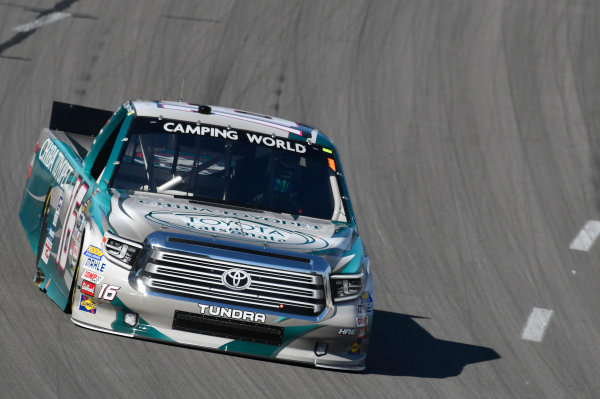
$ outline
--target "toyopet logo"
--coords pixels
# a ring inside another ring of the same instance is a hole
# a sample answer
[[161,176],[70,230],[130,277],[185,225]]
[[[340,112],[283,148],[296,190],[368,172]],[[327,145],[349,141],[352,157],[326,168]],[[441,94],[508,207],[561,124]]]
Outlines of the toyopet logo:
[[292,223],[286,223],[290,227],[281,225],[275,226],[270,224],[246,220],[238,216],[218,215],[208,213],[161,211],[153,211],[146,214],[145,219],[161,225],[189,231],[199,232],[219,235],[234,239],[238,238],[265,241],[269,243],[282,244],[286,247],[306,246],[316,250],[333,246],[344,241],[344,237],[337,237],[325,238],[332,233],[315,231],[317,235],[313,235],[312,232],[298,231]]
[[261,313],[257,313],[249,311],[243,311],[235,309],[224,308],[217,306],[211,306],[202,304],[198,304],[201,313],[205,315],[209,315],[214,316],[247,321],[259,323],[265,323],[266,319],[266,315]]
[[243,290],[249,287],[251,283],[251,279],[250,275],[246,272],[240,269],[230,269],[223,273],[221,278],[224,285],[229,288],[235,290]]

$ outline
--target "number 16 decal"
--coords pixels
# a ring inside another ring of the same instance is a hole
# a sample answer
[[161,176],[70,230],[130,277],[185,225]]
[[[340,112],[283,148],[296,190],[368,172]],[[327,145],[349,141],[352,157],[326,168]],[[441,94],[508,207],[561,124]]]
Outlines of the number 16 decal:
[[78,178],[72,192],[71,199],[67,210],[65,223],[62,230],[59,248],[58,250],[57,263],[63,271],[65,268],[68,257],[68,250],[70,241],[72,237],[74,227],[76,222],[77,216],[84,198],[89,188],[88,184],[82,183],[81,177]]
[[101,289],[98,294],[98,298],[107,300],[108,301],[112,301],[115,297],[117,293],[117,291],[122,287],[110,285],[106,284],[102,284]]

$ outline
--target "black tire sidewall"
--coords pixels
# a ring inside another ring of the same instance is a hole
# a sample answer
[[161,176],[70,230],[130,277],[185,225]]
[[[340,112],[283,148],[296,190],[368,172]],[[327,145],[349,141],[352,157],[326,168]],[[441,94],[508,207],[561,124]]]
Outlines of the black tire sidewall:
[[38,247],[36,261],[36,268],[39,263],[47,234],[48,222],[48,215],[50,206],[50,202],[51,192],[49,191],[46,198],[42,211],[41,220],[40,230],[38,242]]

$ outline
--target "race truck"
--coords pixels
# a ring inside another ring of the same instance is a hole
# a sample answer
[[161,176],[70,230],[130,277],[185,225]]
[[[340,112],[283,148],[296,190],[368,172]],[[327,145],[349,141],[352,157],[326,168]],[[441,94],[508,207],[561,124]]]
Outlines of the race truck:
[[337,149],[323,133],[306,125],[237,109],[180,102],[130,100],[113,112],[54,101],[49,128],[42,130],[31,159],[19,215],[36,258],[35,285],[62,309],[76,325],[103,332],[249,356],[314,365],[318,367],[359,371],[364,369],[373,316],[373,288],[370,262],[358,231]]

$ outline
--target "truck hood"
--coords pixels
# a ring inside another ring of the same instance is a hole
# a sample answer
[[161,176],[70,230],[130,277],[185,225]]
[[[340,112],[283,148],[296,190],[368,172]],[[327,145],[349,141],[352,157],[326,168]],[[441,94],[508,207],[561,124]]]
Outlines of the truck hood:
[[270,212],[242,210],[187,200],[159,194],[137,193],[130,195],[114,192],[111,201],[111,211],[109,215],[109,223],[118,235],[142,243],[147,236],[155,231],[182,233],[210,238],[222,241],[236,242],[303,253],[341,254],[352,246],[352,242],[356,236],[354,228],[346,224],[341,224],[314,218],[302,217],[295,218],[291,215]]

